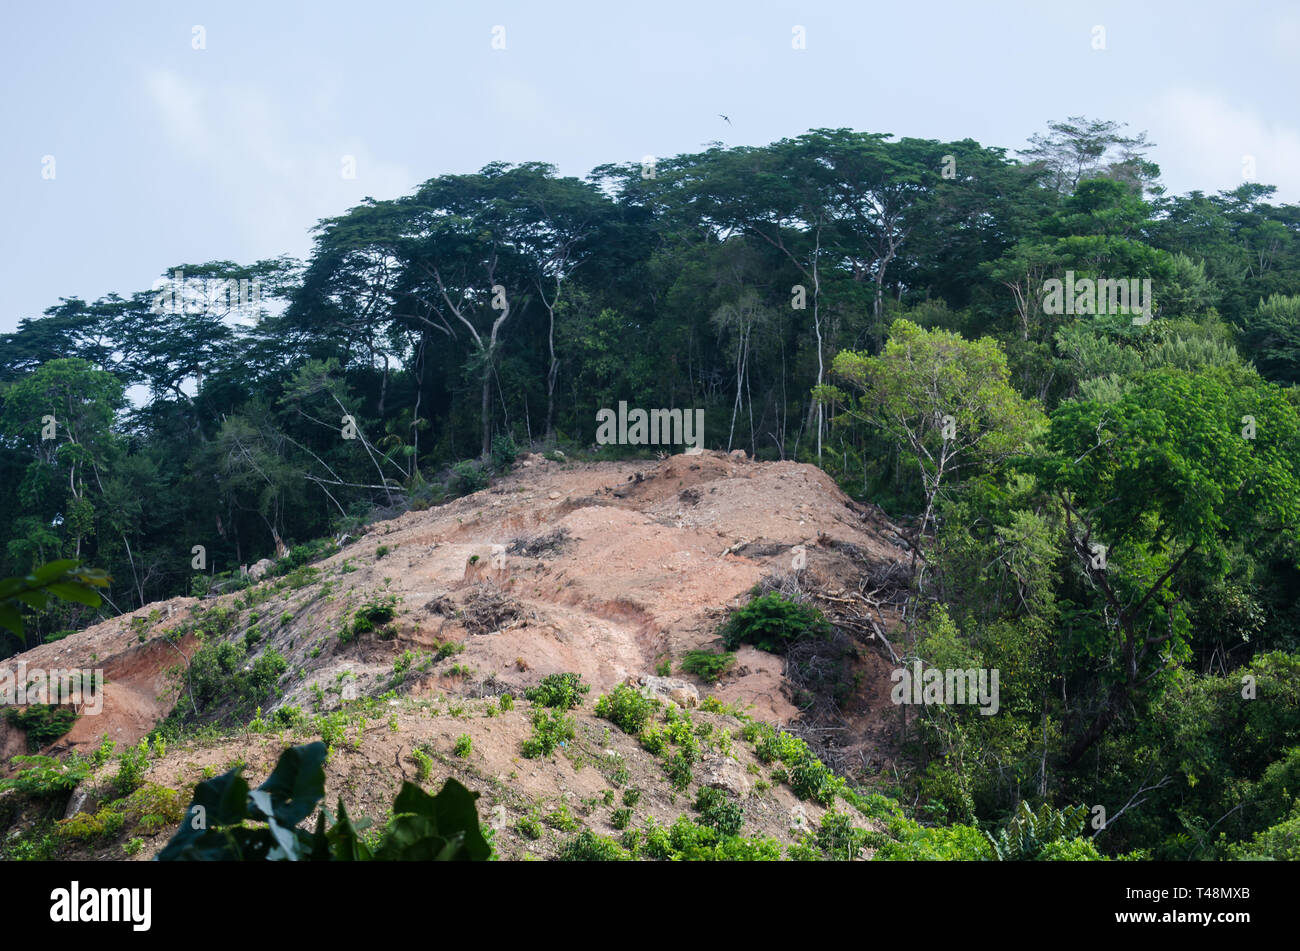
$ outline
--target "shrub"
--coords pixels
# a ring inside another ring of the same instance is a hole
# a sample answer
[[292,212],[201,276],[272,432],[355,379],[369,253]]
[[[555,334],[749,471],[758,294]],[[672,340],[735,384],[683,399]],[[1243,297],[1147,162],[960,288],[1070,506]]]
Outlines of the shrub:
[[432,771],[433,762],[431,757],[423,750],[417,747],[412,750],[411,755],[417,766],[417,781],[422,784],[428,780]]
[[510,470],[519,455],[519,449],[512,435],[507,432],[494,437],[491,445],[490,456],[492,468],[499,472],[506,472]]
[[516,822],[515,828],[522,835],[531,840],[535,840],[541,837],[543,830],[539,820],[530,816],[522,817]]
[[5,719],[12,725],[24,731],[26,735],[29,751],[33,753],[65,735],[80,716],[72,706],[50,704],[30,705],[24,709],[6,709]]
[[777,653],[783,652],[790,643],[808,638],[826,639],[830,634],[830,625],[818,609],[791,600],[777,592],[771,592],[754,599],[731,614],[719,631],[727,650],[733,650],[742,644],[750,644],[762,650]]
[[454,749],[455,755],[462,758],[467,758],[471,755],[472,749],[472,738],[467,734],[461,734],[455,742]]
[[822,816],[819,828],[815,836],[815,843],[822,856],[829,860],[844,861],[857,858],[866,842],[868,835],[866,830],[855,828],[849,815],[829,808]]
[[575,736],[575,724],[573,719],[557,709],[551,710],[534,710],[532,719],[533,731],[531,736],[524,741],[522,751],[524,756],[528,758],[550,757],[557,747]]
[[566,843],[556,857],[561,861],[628,861],[632,859],[631,853],[609,837],[601,836],[588,829],[583,829],[575,838]]
[[702,650],[693,650],[686,653],[680,663],[680,670],[698,676],[709,684],[715,683],[736,664],[735,654],[731,652],[720,653]]
[[76,755],[63,762],[48,756],[14,755],[10,763],[23,767],[10,779],[0,779],[0,791],[10,787],[25,795],[36,798],[56,798],[68,794],[90,775],[92,763]]
[[454,494],[463,496],[479,491],[487,487],[489,483],[487,472],[475,462],[471,460],[465,460],[455,464],[452,468],[452,472],[449,487]]
[[525,698],[533,703],[552,708],[564,710],[573,709],[581,704],[583,695],[590,691],[590,685],[582,683],[581,675],[576,673],[558,673],[548,675],[537,685],[526,690]]
[[600,697],[597,702],[595,709],[597,715],[612,722],[626,733],[633,735],[639,734],[661,704],[658,700],[645,697],[629,685],[619,683],[611,693]]
[[630,823],[632,815],[632,808],[623,807],[614,810],[611,817],[611,823],[614,828],[621,830],[626,829]]
[[739,804],[731,799],[723,790],[712,788],[700,789],[693,807],[701,813],[701,823],[716,829],[722,836],[731,836],[739,833],[743,823],[743,812]]
[[125,796],[139,788],[143,782],[144,774],[148,766],[148,754],[149,748],[147,740],[141,740],[137,746],[130,747],[119,756],[119,768],[112,780],[112,784],[120,796]]
[[567,805],[562,803],[558,808],[544,817],[543,821],[550,826],[561,831],[572,831],[578,828],[578,824],[569,811]]

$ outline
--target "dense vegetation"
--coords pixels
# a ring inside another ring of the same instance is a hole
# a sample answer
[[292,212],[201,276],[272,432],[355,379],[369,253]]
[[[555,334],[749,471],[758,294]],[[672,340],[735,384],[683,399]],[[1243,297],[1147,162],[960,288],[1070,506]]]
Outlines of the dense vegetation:
[[[536,163],[437,177],[405,197],[370,201],[318,225],[312,258],[169,267],[208,281],[183,287],[180,307],[159,307],[155,290],[60,302],[0,344],[0,576],[23,576],[50,560],[75,559],[114,578],[105,604],[42,604],[25,643],[172,595],[295,543],[348,531],[376,513],[479,489],[527,444],[579,452],[592,442],[599,407],[703,407],[706,446],[819,463],[848,491],[913,524],[909,654],[937,667],[1001,670],[1000,713],[930,705],[915,722],[916,791],[936,821],[1032,828],[1021,802],[1100,808],[1108,818],[1093,841],[1106,853],[1178,858],[1293,854],[1300,805],[1300,572],[1300,206],[1272,203],[1273,188],[1252,182],[1219,194],[1167,195],[1141,146],[1109,122],[1056,122],[1020,162],[999,148],[822,129],[764,147],[717,148],[643,165],[604,165],[583,182]],[[1152,282],[1151,308],[1051,307],[1046,281],[1105,278]],[[765,601],[730,628],[723,646],[781,641],[814,621]],[[260,281],[261,299],[240,304],[212,281]],[[558,683],[558,702],[537,729],[558,735],[572,695]],[[24,646],[12,626],[0,654]]]

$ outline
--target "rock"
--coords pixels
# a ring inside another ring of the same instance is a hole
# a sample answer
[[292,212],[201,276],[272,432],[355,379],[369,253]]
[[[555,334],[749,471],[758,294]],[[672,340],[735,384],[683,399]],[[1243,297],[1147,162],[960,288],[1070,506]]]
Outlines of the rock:
[[272,560],[264,558],[260,560],[248,569],[248,576],[255,580],[259,580],[264,577],[273,564]]
[[672,702],[683,708],[692,708],[698,705],[699,699],[698,693],[694,687],[678,688],[670,691],[669,698]]
[[747,453],[742,449],[737,449],[732,451],[729,455],[732,460],[743,462],[748,460]]
[[700,700],[698,691],[693,685],[682,679],[649,675],[642,675],[638,680],[644,694],[668,701],[684,708],[698,706]]
[[684,455],[692,456],[695,455],[702,455],[704,451],[702,447],[692,447],[685,450]]
[[548,499],[553,500],[557,500],[561,497],[561,493],[557,491],[553,491],[549,493]]
[[83,810],[89,798],[89,793],[83,784],[74,790],[70,798],[66,808],[64,818],[67,819],[72,818]]
[[747,797],[751,787],[750,780],[738,762],[727,757],[714,754],[709,754],[704,757],[700,765],[700,785],[724,790],[740,798]]

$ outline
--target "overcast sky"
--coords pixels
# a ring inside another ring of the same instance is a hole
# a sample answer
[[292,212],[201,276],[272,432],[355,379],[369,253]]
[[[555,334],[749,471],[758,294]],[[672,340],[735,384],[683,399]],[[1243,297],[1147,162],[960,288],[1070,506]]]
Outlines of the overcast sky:
[[[811,2],[482,3],[418,2],[86,2],[54,5],[5,1],[0,17],[0,332],[68,297],[143,290],[174,263],[307,255],[312,224],[370,197],[394,198],[437,174],[471,172],[491,161],[546,161],[577,177],[601,163],[698,150],[710,141],[756,146],[822,126],[1019,148],[1049,120],[1078,114],[1127,122],[1130,132],[1148,130],[1166,187],[1175,192],[1232,188],[1243,182],[1243,157],[1253,156],[1257,180],[1278,186],[1280,200],[1300,202],[1300,2],[981,2],[939,0]],[[343,177],[344,156],[355,157],[356,178]],[[794,27],[803,27],[807,48],[793,49]]]

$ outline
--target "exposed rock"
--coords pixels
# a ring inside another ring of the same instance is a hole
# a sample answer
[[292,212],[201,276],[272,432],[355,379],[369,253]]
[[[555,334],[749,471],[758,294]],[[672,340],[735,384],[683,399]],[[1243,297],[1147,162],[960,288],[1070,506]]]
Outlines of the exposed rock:
[[247,574],[255,581],[263,578],[274,563],[269,559],[263,558],[250,567]]
[[714,754],[709,754],[704,757],[701,763],[700,784],[707,787],[722,789],[740,798],[748,796],[751,786],[749,778],[738,762],[727,757]]
[[643,675],[637,680],[646,695],[671,702],[683,708],[698,706],[700,700],[697,688],[683,679],[648,675]]
[[84,808],[89,798],[89,793],[83,784],[75,789],[70,798],[66,808],[64,818],[69,819],[80,813]]

